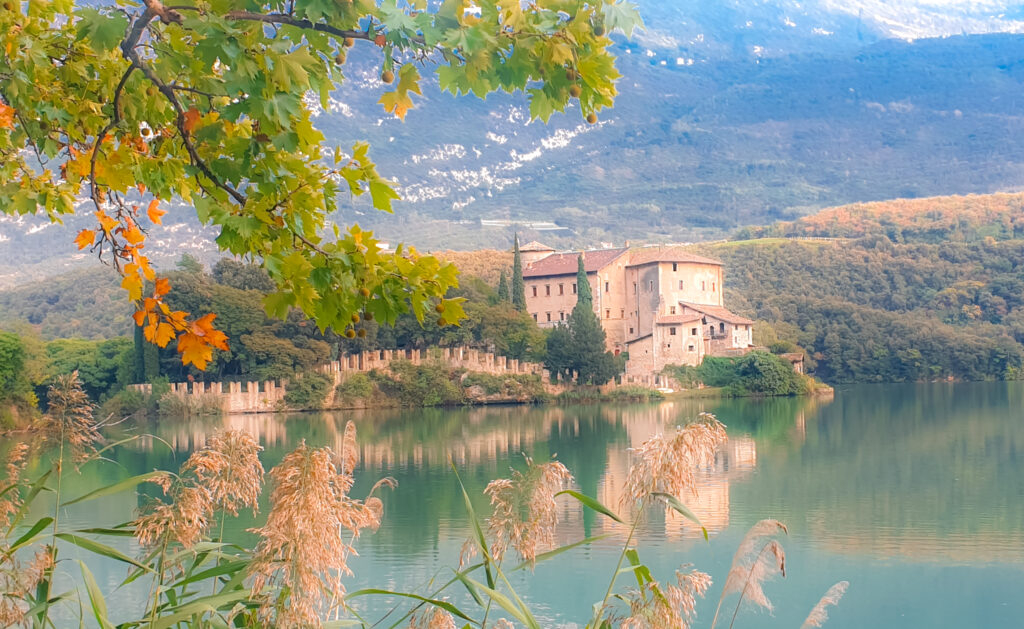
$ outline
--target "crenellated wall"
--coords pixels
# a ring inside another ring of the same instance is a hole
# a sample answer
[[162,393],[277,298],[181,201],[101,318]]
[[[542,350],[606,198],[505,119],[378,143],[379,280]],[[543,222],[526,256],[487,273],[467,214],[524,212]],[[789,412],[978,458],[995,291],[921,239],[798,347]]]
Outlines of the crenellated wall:
[[[342,356],[337,360],[322,365],[316,369],[331,378],[336,387],[349,373],[366,372],[376,369],[387,369],[394,360],[407,360],[417,365],[433,360],[439,361],[452,368],[463,368],[469,371],[498,375],[513,374],[539,374],[545,384],[550,383],[549,375],[541,364],[521,361],[466,347],[434,348],[427,350],[375,350]],[[171,384],[171,393],[184,397],[202,398],[208,403],[207,396],[216,396],[224,413],[258,413],[279,411],[284,404],[287,380],[257,382],[184,382]],[[151,394],[152,384],[129,384],[128,389]]]

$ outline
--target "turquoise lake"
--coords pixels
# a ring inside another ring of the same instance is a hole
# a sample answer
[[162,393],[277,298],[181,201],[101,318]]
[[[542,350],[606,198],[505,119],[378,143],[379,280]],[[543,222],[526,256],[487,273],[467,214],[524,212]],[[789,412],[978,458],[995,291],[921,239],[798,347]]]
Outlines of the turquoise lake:
[[[524,454],[542,462],[555,455],[573,472],[580,490],[616,507],[633,446],[706,410],[727,424],[730,439],[713,468],[700,473],[698,498],[686,500],[710,531],[710,543],[689,522],[657,512],[640,527],[638,551],[658,579],[668,579],[685,563],[710,573],[715,582],[699,608],[698,626],[708,626],[733,553],[747,528],[764,517],[787,523],[787,578],[766,585],[775,613],[741,612],[735,627],[798,627],[825,590],[840,579],[851,582],[846,597],[831,612],[828,627],[1012,627],[1024,621],[1024,382],[840,387],[832,399],[680,400],[654,404],[406,410],[286,415],[243,415],[199,420],[150,422],[116,430],[153,435],[114,450],[116,464],[91,464],[65,482],[68,498],[131,475],[155,469],[174,469],[211,434],[224,428],[244,428],[260,436],[268,469],[300,441],[339,448],[346,420],[356,421],[363,456],[352,495],[359,497],[382,475],[397,478],[399,488],[385,495],[385,521],[379,531],[360,537],[347,588],[378,587],[424,593],[431,578],[448,580],[469,532],[464,503],[447,461],[452,455],[481,513],[489,513],[482,489],[490,479],[508,476],[510,467],[522,465]],[[609,537],[517,574],[511,580],[545,627],[583,627],[593,604],[602,597],[626,533],[622,526],[566,500],[561,506],[557,539],[563,544],[601,533]],[[68,508],[69,526],[107,526],[131,520],[141,497],[129,491]],[[132,587],[116,589],[126,570],[111,562],[94,567],[116,619],[140,604],[147,591]],[[258,520],[247,514],[228,524],[228,536],[243,540]],[[388,610],[386,600],[360,599],[354,605],[371,620]],[[138,553],[131,540],[120,540],[120,550]],[[466,603],[463,591],[452,591],[453,602]],[[65,556],[80,556],[83,552],[67,548]]]

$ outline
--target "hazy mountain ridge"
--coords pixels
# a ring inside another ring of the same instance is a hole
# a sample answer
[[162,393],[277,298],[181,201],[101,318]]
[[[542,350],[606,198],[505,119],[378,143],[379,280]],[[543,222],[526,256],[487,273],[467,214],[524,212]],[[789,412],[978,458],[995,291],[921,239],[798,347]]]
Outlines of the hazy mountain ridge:
[[[455,98],[428,84],[404,123],[384,114],[377,101],[383,89],[373,51],[356,46],[346,67],[347,82],[333,95],[331,108],[315,118],[331,144],[343,147],[367,139],[383,174],[398,180],[405,199],[391,216],[373,211],[365,199],[344,199],[336,221],[372,227],[387,241],[407,241],[424,248],[471,249],[509,244],[511,229],[481,225],[480,220],[552,221],[565,230],[525,233],[560,247],[625,240],[673,241],[723,237],[739,227],[793,219],[825,207],[887,198],[1024,190],[1024,117],[1020,117],[1024,78],[1021,11],[997,2],[956,2],[939,5],[863,1],[666,2],[640,2],[648,30],[616,46],[622,78],[616,108],[601,113],[598,125],[586,125],[575,105],[546,125],[528,121],[528,99],[522,94]],[[0,287],[91,263],[71,242],[75,232],[92,221],[75,217],[65,226],[46,227],[43,218],[0,218]],[[188,207],[178,206],[154,232],[150,252],[159,260],[175,259],[183,250],[208,260],[215,256],[214,230],[200,227]],[[885,38],[942,37],[909,42]]]

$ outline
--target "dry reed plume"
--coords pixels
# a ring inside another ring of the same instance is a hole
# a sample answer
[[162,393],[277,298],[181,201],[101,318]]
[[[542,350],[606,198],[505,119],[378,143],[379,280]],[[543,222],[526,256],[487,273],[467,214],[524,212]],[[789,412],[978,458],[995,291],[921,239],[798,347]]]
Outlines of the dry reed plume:
[[703,597],[711,584],[711,575],[695,570],[688,572],[676,571],[677,584],[667,584],[648,583],[643,590],[635,590],[629,593],[630,615],[620,624],[620,629],[688,629],[696,616],[696,601],[698,597]]
[[529,563],[535,562],[538,548],[550,546],[554,541],[554,531],[557,524],[557,512],[554,495],[567,483],[572,480],[572,475],[564,465],[558,462],[551,462],[537,465],[527,457],[527,469],[525,474],[515,470],[511,479],[499,479],[490,482],[483,492],[490,497],[494,514],[488,519],[489,533],[493,537],[492,553],[495,559],[500,560],[510,545]]
[[192,473],[200,485],[208,490],[215,505],[233,516],[237,516],[240,507],[251,507],[255,513],[262,488],[264,471],[258,456],[262,448],[254,437],[245,431],[230,430],[210,438],[204,448],[192,454],[181,468],[181,474]]
[[[269,473],[274,482],[270,512],[265,526],[253,530],[262,537],[256,548],[249,572],[254,577],[252,592],[257,595],[270,584],[288,592],[287,600],[267,601],[262,611],[264,618],[276,628],[321,627],[321,619],[341,610],[344,606],[345,589],[341,577],[352,574],[347,564],[348,555],[356,554],[353,546],[342,537],[347,530],[355,540],[362,529],[379,527],[383,504],[372,496],[365,502],[349,498],[347,494],[353,483],[351,469],[346,469],[346,463],[352,465],[355,444],[353,424],[352,440],[346,439],[339,457],[329,448],[311,448],[303,442]],[[394,480],[386,479],[373,487],[394,486]]]
[[412,617],[407,629],[456,629],[456,625],[453,616],[448,612],[436,607],[432,607],[415,612]]
[[[52,555],[50,546],[45,546],[37,552],[35,558],[26,566],[11,552],[6,537],[0,544],[0,626],[14,626],[27,622],[26,614],[29,606],[25,602],[52,565]],[[23,506],[19,485],[21,481],[21,475],[27,463],[28,444],[18,443],[7,453],[6,474],[2,487],[4,492],[0,499],[0,526],[7,528],[11,523],[11,516],[17,513]]]
[[70,374],[58,376],[48,390],[47,397],[49,404],[48,412],[38,420],[36,426],[45,439],[57,440],[69,446],[72,454],[72,460],[77,464],[86,460],[95,450],[95,445],[102,439],[94,418],[95,407],[82,387],[77,371]]
[[848,581],[840,581],[832,586],[819,601],[811,611],[807,618],[801,626],[801,629],[807,629],[821,627],[828,619],[827,607],[837,605],[845,593],[849,585]]
[[785,553],[781,545],[774,537],[788,532],[786,526],[776,520],[766,519],[755,524],[745,535],[736,552],[719,601],[712,627],[716,624],[724,599],[732,594],[740,594],[732,619],[733,623],[744,600],[765,609],[770,613],[773,609],[773,605],[764,592],[763,583],[777,575],[785,576]]
[[219,508],[235,516],[241,506],[257,509],[264,473],[259,458],[260,447],[254,437],[242,431],[229,431],[211,437],[202,449],[192,454],[181,467],[176,478],[168,474],[151,479],[171,498],[169,502],[154,502],[136,521],[136,538],[143,547],[150,548],[165,542],[176,542],[189,549],[202,539],[209,529],[214,511]]
[[633,451],[634,461],[630,468],[621,500],[623,506],[631,506],[644,500],[656,491],[678,497],[685,489],[695,493],[695,469],[712,464],[717,448],[727,440],[725,426],[711,414],[702,413],[695,422],[688,424],[671,436],[659,434],[646,441]]

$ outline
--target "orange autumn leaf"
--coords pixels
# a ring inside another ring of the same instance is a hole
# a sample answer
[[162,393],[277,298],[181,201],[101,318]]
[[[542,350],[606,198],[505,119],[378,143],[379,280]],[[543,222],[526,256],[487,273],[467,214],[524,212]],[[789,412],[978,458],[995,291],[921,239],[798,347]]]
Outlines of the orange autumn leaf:
[[145,241],[145,236],[136,225],[132,224],[123,230],[122,234],[127,242],[132,245],[138,245]]
[[184,365],[192,364],[198,369],[205,370],[207,363],[212,359],[212,350],[204,338],[190,332],[187,332],[178,337],[177,350]]
[[137,326],[142,326],[145,321],[147,313],[145,310],[136,310],[132,315],[133,318]]
[[144,330],[144,335],[147,340],[162,348],[167,346],[171,340],[175,339],[175,333],[174,328],[169,324],[164,322],[148,325]]
[[159,203],[158,199],[153,199],[149,204],[147,208],[147,215],[152,223],[160,225],[162,222],[162,216],[167,212],[159,209],[158,204]]
[[143,285],[142,280],[137,274],[133,273],[131,274],[125,275],[121,283],[121,287],[127,291],[128,291],[130,300],[135,301],[139,300],[141,298]]
[[196,126],[201,116],[199,111],[193,107],[183,113],[184,122],[183,126],[186,131],[190,133]]
[[95,231],[87,229],[82,229],[74,240],[74,242],[78,245],[79,251],[93,244],[95,240]]
[[213,327],[213,320],[218,316],[214,313],[210,313],[193,322],[192,329],[193,333],[204,338],[207,343],[219,349],[228,350],[227,337],[224,333]]
[[15,109],[0,102],[0,128],[14,129],[14,119]]
[[145,184],[141,183],[137,183],[136,187],[140,195],[145,193],[146,188]]
[[102,210],[96,210],[95,215],[105,233],[109,234],[118,225],[118,221],[115,219],[109,216]]
[[169,293],[171,286],[167,278],[159,278],[155,280],[154,292],[154,296],[159,298]]

